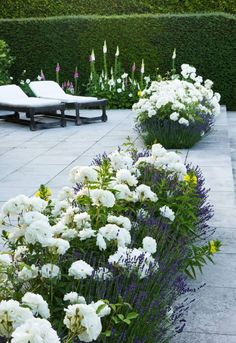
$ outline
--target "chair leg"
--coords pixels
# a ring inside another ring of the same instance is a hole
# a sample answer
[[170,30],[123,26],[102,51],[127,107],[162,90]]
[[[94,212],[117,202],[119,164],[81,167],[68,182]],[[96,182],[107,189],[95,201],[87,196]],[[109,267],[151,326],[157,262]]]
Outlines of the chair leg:
[[65,113],[65,109],[62,109],[60,110],[61,114],[61,127],[65,127],[67,123],[66,124]]
[[106,122],[108,118],[106,112],[106,105],[103,105],[102,108],[102,121],[105,122]]
[[75,104],[76,115],[75,124],[76,125],[78,126],[82,124],[82,121],[80,117],[80,109],[78,104]]
[[26,116],[30,118],[30,130],[32,131],[36,131],[37,128],[36,125],[34,118],[35,111],[32,109],[30,109],[29,112],[26,113]]
[[16,119],[20,119],[20,117],[19,112],[14,112],[14,116]]

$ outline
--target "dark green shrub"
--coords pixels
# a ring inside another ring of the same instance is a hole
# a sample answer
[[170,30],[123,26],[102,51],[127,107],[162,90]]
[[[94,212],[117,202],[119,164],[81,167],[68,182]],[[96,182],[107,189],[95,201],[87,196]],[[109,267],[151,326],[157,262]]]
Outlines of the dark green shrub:
[[10,50],[7,44],[2,40],[0,40],[0,85],[4,84],[9,83],[10,79],[9,70],[12,63],[13,59],[10,54]]
[[144,57],[146,68],[146,73],[155,74],[158,66],[162,75],[172,66],[170,58],[173,48],[177,48],[177,68],[183,63],[194,65],[203,77],[212,79],[215,84],[214,89],[222,94],[222,103],[227,105],[230,110],[236,107],[236,17],[225,14],[196,14],[192,15],[139,15],[104,17],[96,16],[62,17],[42,19],[0,20],[0,35],[9,45],[12,52],[17,58],[11,71],[14,77],[19,78],[22,70],[27,69],[26,78],[34,79],[40,73],[40,69],[43,69],[47,79],[54,79],[56,62],[61,62],[61,80],[71,79],[76,65],[80,72],[80,84],[87,84],[90,71],[88,60],[92,47],[96,51],[96,61],[101,64],[103,56],[101,49],[105,38],[109,47],[108,58],[112,60],[118,44],[121,52],[120,59],[124,67],[128,72],[135,60],[138,65]]
[[233,0],[98,0],[58,0],[54,1],[48,0],[9,0],[0,2],[0,16],[4,18],[40,17],[67,15],[75,15],[94,14],[105,15],[143,13],[163,13],[208,12],[218,11],[232,13],[236,13],[236,2]]

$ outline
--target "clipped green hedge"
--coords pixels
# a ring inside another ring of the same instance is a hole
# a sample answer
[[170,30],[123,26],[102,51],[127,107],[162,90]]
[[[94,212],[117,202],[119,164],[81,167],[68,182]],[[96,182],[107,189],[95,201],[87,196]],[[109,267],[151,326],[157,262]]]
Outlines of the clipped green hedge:
[[235,0],[53,0],[9,0],[0,2],[0,17],[5,18],[39,17],[57,16],[66,15],[78,15],[91,14],[108,15],[121,14],[144,13],[169,13],[173,12],[177,13],[194,12],[215,12],[213,11],[221,12],[236,13],[236,4]]
[[222,94],[222,103],[227,104],[228,108],[232,109],[236,108],[236,17],[225,14],[193,14],[191,15],[140,15],[107,17],[95,16],[63,17],[40,19],[0,20],[0,39],[4,39],[9,45],[12,53],[16,58],[12,71],[13,76],[18,77],[25,68],[27,70],[26,77],[33,79],[39,74],[41,67],[44,71],[47,78],[55,78],[55,64],[60,61],[62,69],[62,79],[71,78],[74,66],[78,65],[81,76],[81,83],[86,83],[89,75],[89,69],[88,56],[94,47],[98,64],[102,59],[102,47],[104,39],[108,40],[108,57],[113,59],[117,43],[120,47],[121,59],[125,67],[129,70],[134,61],[140,65],[141,59],[145,59],[147,72],[154,74],[158,66],[162,74],[171,68],[171,59],[173,48],[177,47],[177,64],[188,63],[195,66],[199,74],[206,78],[212,79],[215,83],[215,90]]

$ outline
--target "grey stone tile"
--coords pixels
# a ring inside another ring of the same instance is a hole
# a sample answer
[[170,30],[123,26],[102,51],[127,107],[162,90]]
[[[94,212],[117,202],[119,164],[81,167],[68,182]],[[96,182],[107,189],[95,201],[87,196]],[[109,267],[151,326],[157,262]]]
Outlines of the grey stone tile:
[[220,227],[227,228],[236,228],[236,210],[234,206],[227,206],[227,208],[223,207],[222,208],[222,203],[221,201],[217,202],[219,203],[215,202],[214,207],[214,215],[210,222],[211,225],[220,228]]
[[183,332],[182,334],[178,334],[177,336],[172,339],[171,343],[236,343],[236,335],[230,335],[210,334],[203,334],[196,332],[191,333],[189,332]]
[[187,316],[186,331],[196,332],[201,333],[228,335],[236,335],[236,289],[230,288],[205,287],[195,294],[195,301],[192,305]]

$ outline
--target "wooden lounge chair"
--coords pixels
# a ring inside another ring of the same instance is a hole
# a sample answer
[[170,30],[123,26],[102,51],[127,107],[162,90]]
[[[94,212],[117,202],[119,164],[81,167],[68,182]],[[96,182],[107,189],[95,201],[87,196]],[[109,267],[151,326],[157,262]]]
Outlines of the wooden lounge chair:
[[[73,105],[75,108],[76,116],[69,115],[65,115],[65,119],[74,120],[76,125],[80,125],[83,123],[90,123],[95,121],[100,120],[104,122],[107,121],[106,108],[107,103],[107,99],[98,99],[95,97],[78,96],[66,94],[60,86],[56,82],[52,81],[34,81],[29,84],[31,89],[36,96],[40,98],[49,99],[59,100],[66,105]],[[80,109],[85,108],[93,108],[95,107],[100,107],[102,110],[102,115],[97,117],[80,117]]]
[[[15,85],[5,85],[0,87],[0,111],[9,111],[8,113],[0,112],[0,119],[5,119],[5,120],[22,124],[29,124],[31,130],[34,131],[40,128],[48,128],[58,126],[59,123],[63,128],[66,124],[64,116],[65,106],[63,103],[57,100],[51,100],[41,99],[33,97],[28,97],[19,86]],[[39,122],[35,120],[35,115],[47,113],[54,113],[58,111],[60,111],[60,123],[56,122],[52,123],[47,123]],[[20,118],[19,112],[25,113],[29,120]]]

